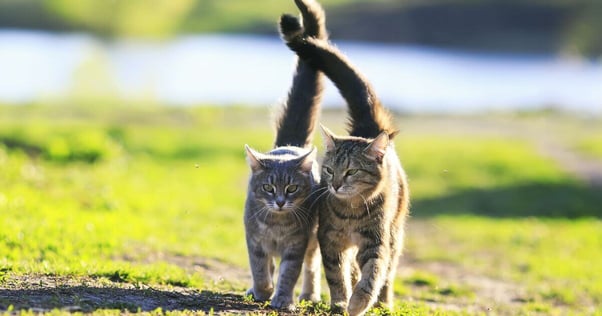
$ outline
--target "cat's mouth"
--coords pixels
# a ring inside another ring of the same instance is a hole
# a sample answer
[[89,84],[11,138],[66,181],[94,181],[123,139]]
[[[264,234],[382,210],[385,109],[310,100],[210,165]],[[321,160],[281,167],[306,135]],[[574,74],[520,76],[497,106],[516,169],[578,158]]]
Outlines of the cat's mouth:
[[331,186],[329,186],[329,192],[337,198],[340,199],[347,199],[351,198],[354,194],[353,190],[346,189],[343,187],[342,187],[337,190],[336,190]]
[[270,205],[269,210],[271,212],[277,214],[282,214],[291,212],[294,208],[287,205],[280,206],[273,204],[275,205]]

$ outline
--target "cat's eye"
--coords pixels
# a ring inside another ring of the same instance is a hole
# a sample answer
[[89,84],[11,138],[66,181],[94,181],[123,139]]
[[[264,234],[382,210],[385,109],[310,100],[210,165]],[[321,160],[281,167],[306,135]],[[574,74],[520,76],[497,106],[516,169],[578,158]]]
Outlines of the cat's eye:
[[325,166],[324,169],[327,174],[332,175],[333,175],[334,172],[332,168]]
[[275,189],[273,185],[269,184],[264,184],[262,187],[264,191],[268,192],[269,193],[274,193],[275,191]]
[[349,176],[357,174],[357,172],[360,170],[358,169],[349,169],[346,173],[346,175],[350,175]]
[[288,185],[286,188],[286,193],[293,193],[297,191],[298,189],[298,185]]

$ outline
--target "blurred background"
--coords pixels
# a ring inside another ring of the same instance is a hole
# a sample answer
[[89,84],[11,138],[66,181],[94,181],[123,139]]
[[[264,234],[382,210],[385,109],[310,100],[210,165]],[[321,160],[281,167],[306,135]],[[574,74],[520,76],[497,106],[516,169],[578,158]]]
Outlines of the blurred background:
[[[109,1],[87,0],[0,0],[0,103],[27,103],[42,100],[63,101],[86,98],[151,102],[174,105],[218,104],[262,105],[275,103],[285,95],[293,65],[293,55],[279,40],[276,30],[276,20],[282,12],[297,13],[292,1],[271,0],[255,1],[237,0]],[[328,27],[332,38],[371,79],[388,106],[401,112],[465,112],[484,110],[559,108],[599,114],[602,108],[602,24],[602,1],[588,0],[370,0],[324,0],[328,15]],[[342,106],[341,100],[331,86],[324,103],[330,106]]]

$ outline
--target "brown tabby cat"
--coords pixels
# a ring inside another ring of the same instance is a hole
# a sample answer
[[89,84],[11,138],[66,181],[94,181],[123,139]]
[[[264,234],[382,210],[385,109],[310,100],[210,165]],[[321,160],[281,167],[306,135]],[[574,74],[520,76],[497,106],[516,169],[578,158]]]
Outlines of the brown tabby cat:
[[[254,286],[246,292],[256,300],[263,301],[271,299],[271,307],[290,310],[294,310],[293,291],[303,265],[303,285],[300,300],[318,301],[320,297],[320,256],[317,239],[317,215],[310,207],[312,194],[319,180],[319,171],[315,158],[315,148],[310,145],[317,119],[322,93],[322,75],[299,59],[289,95],[278,123],[275,148],[266,154],[261,154],[246,146],[247,159],[252,171],[249,183],[244,218],[247,246]],[[316,2],[308,0],[295,0],[306,26],[305,36],[326,39],[323,10]],[[277,287],[273,297],[274,257],[281,257]]]
[[327,75],[337,87],[348,104],[350,136],[336,136],[324,127],[323,134],[326,151],[322,167],[321,180],[318,191],[324,191],[324,196],[316,201],[319,217],[318,238],[331,298],[331,308],[336,312],[346,311],[351,315],[362,315],[378,301],[385,307],[391,307],[393,298],[393,285],[399,258],[402,252],[405,221],[409,206],[409,193],[406,177],[395,151],[391,138],[396,134],[390,116],[382,106],[370,84],[346,58],[325,40],[305,36],[301,25],[295,17],[283,15],[280,22],[282,34],[288,45],[303,60]]

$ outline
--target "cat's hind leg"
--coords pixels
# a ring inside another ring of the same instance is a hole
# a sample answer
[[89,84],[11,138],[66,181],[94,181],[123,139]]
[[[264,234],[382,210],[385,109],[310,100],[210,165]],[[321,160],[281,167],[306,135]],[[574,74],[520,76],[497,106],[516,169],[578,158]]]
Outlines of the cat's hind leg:
[[300,301],[304,300],[314,302],[320,301],[321,283],[320,271],[321,265],[321,256],[317,239],[317,237],[314,233],[310,238],[305,255],[303,266],[303,279],[301,295],[299,297]]

